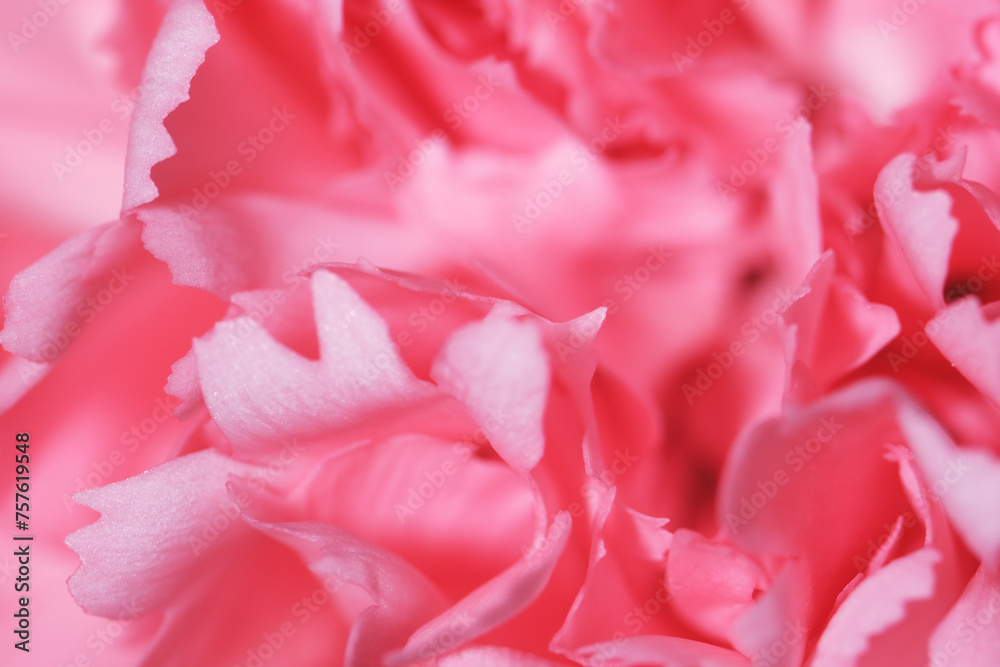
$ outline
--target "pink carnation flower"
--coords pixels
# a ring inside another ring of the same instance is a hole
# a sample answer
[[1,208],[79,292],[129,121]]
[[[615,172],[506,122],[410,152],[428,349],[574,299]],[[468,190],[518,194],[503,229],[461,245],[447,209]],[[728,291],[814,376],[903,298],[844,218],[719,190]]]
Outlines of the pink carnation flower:
[[801,3],[731,0],[682,5],[651,0],[344,0],[178,0],[88,3],[16,0],[5,5],[4,89],[0,269],[6,289],[0,358],[0,422],[6,443],[2,496],[21,513],[6,534],[16,549],[0,563],[9,609],[5,665],[399,666],[628,665],[759,667],[1000,665],[1000,172],[992,159],[1000,142],[1000,9],[986,0]]

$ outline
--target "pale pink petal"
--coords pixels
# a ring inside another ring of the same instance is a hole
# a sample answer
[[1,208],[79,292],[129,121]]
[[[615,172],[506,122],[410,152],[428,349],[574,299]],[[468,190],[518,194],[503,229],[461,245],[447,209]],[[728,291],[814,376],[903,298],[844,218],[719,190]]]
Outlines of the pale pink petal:
[[927,336],[948,360],[980,391],[996,405],[1000,406],[1000,329],[1000,323],[996,319],[997,309],[989,306],[983,307],[976,296],[968,296],[949,305],[938,313],[924,328]]
[[[120,209],[122,189],[122,164],[125,155],[128,120],[120,115],[119,101],[139,79],[131,70],[126,77],[118,77],[119,54],[107,49],[104,41],[113,28],[117,14],[132,3],[119,0],[95,0],[85,3],[64,2],[53,5],[45,0],[9,0],[0,6],[2,53],[0,57],[0,99],[5,100],[0,114],[0,144],[5,147],[0,159],[0,182],[4,183],[0,203],[4,231],[46,237],[48,248],[64,238],[116,218]],[[139,28],[134,22],[124,29],[130,41],[142,48]],[[3,263],[10,267],[12,259],[5,246]],[[146,53],[134,56],[140,64]]]
[[164,390],[168,394],[181,401],[180,405],[176,408],[173,414],[180,418],[188,416],[199,406],[203,404],[196,354],[192,349],[172,365]]
[[900,412],[900,426],[931,491],[943,506],[953,527],[973,551],[990,567],[996,567],[1000,561],[1000,518],[996,509],[1000,504],[1000,460],[988,451],[956,446],[944,430],[927,414],[913,406],[906,406]]
[[952,244],[959,230],[959,223],[951,214],[952,198],[942,190],[920,191],[914,188],[913,175],[916,158],[913,154],[901,154],[882,169],[875,183],[874,195],[879,217],[886,231],[898,244],[910,268],[931,304],[939,307],[944,305],[943,291],[948,273]]
[[[934,548],[925,548],[893,561],[862,582],[846,600],[829,622],[817,646],[813,664],[817,667],[850,667],[856,665],[879,665],[889,661],[904,660],[900,649],[907,646],[878,644],[883,652],[877,653],[872,650],[872,642],[878,636],[903,621],[907,614],[912,612],[910,605],[929,598],[934,594],[936,579],[936,566],[942,555]],[[926,652],[926,647],[914,646],[913,641],[918,636],[908,632],[910,639],[907,643],[918,658]]]
[[[319,264],[358,261],[362,256],[379,265],[425,274],[440,271],[446,275],[465,274],[438,268],[453,263],[438,242],[418,228],[395,219],[382,185],[374,174],[351,179],[323,202],[262,191],[227,191],[201,209],[181,210],[177,204],[155,202],[140,209],[137,214],[143,225],[143,241],[149,251],[168,265],[178,284],[197,286],[227,300],[234,292],[279,287],[290,289],[301,288],[301,272]],[[294,226],[274,226],[275,219],[294,219]],[[408,239],[403,243],[386,243],[386,234]]]
[[206,9],[204,0],[175,0],[164,18],[158,34],[147,57],[146,68],[143,75],[144,93],[137,104],[130,130],[129,152],[126,159],[125,192],[122,208],[125,213],[130,212],[140,205],[153,201],[159,194],[151,176],[151,167],[176,153],[176,146],[163,124],[167,116],[182,103],[189,99],[190,84],[195,73],[204,61],[206,51],[220,39],[211,15]]
[[730,629],[730,638],[734,646],[755,663],[762,662],[780,667],[796,667],[800,665],[811,636],[811,624],[808,619],[809,589],[808,578],[809,574],[802,562],[793,560],[786,563],[768,590],[734,622]]
[[[160,609],[197,578],[198,566],[207,559],[199,556],[240,535],[241,520],[225,488],[230,473],[243,472],[248,468],[209,450],[168,462],[130,479],[78,493],[73,497],[80,503],[101,512],[101,519],[68,536],[65,542],[80,556],[81,565],[67,583],[76,601],[89,613],[110,616],[117,615],[125,603],[133,602],[145,610]],[[208,543],[203,533],[216,521],[227,526],[214,541]]]
[[95,310],[85,300],[104,288],[120,293],[135,277],[124,268],[126,263],[139,248],[138,225],[125,222],[111,222],[73,237],[14,277],[4,298],[5,326],[0,335],[0,342],[8,351],[35,362],[54,361],[71,343],[79,332],[82,319]]
[[931,636],[929,644],[929,656],[932,665],[960,665],[964,667],[992,667],[1000,662],[1000,577],[986,565],[981,565],[958,601]]
[[212,332],[194,343],[205,402],[217,423],[234,445],[249,454],[262,444],[296,436],[315,436],[379,417],[386,408],[410,405],[428,401],[435,393],[431,386],[416,379],[400,358],[384,321],[338,276],[321,270],[312,276],[314,308],[320,348],[320,360],[307,359],[275,341],[265,329],[246,316],[218,323]]
[[548,356],[543,348],[541,331],[533,321],[517,321],[508,314],[494,310],[484,321],[468,325],[452,334],[431,370],[431,376],[444,391],[456,397],[482,427],[494,448],[512,468],[525,474],[538,464],[544,452],[545,438],[543,423],[549,391],[550,375]]

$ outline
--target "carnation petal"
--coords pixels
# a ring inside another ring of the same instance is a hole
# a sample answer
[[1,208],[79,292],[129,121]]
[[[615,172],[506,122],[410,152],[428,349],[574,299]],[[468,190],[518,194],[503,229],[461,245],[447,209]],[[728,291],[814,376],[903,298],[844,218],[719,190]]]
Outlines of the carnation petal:
[[183,102],[189,99],[190,84],[195,73],[204,61],[207,49],[217,43],[220,37],[213,18],[206,8],[203,0],[177,0],[171,4],[148,56],[146,68],[143,75],[144,93],[137,103],[132,121],[125,171],[125,191],[122,208],[125,213],[133,211],[137,206],[153,201],[159,193],[151,177],[151,170],[154,165],[176,153],[176,146],[163,124],[167,116]]
[[[203,553],[235,537],[240,532],[230,525],[238,516],[225,488],[229,474],[243,472],[249,469],[209,449],[170,461],[137,476],[113,484],[80,492],[73,497],[78,502],[102,513],[100,520],[69,535],[65,543],[80,556],[81,566],[68,581],[70,592],[87,613],[113,617],[120,613],[126,604],[135,604],[147,612],[160,609],[178,595],[197,575],[198,568],[206,562]],[[204,540],[203,532],[211,526],[214,518],[229,529],[220,531],[224,539]]]
[[278,343],[266,330],[247,315],[218,323],[210,334],[194,342],[203,394],[210,413],[230,440],[245,453],[283,438],[315,436],[377,417],[389,408],[423,402],[436,395],[432,386],[416,379],[397,353],[384,320],[359,297],[342,278],[323,270],[312,276],[313,301],[321,354],[320,360],[307,359]]
[[768,583],[760,565],[747,555],[731,545],[710,540],[692,531],[682,529],[675,532],[667,558],[667,579],[674,607],[679,615],[703,632],[719,641],[727,642],[730,625],[753,604],[755,592],[766,590]]
[[352,627],[345,664],[349,667],[380,665],[386,652],[403,644],[410,633],[429,618],[447,607],[444,596],[422,573],[397,555],[358,538],[345,530],[325,524],[307,523],[269,523],[248,519],[257,529],[299,552],[317,576],[341,585],[345,582],[360,587],[371,597],[372,604],[363,610]]
[[[935,591],[937,563],[941,560],[941,554],[933,548],[924,548],[893,561],[865,579],[847,598],[831,619],[819,641],[813,663],[817,667],[839,667],[876,663],[863,663],[873,639],[904,620],[908,611],[908,605],[930,598]],[[890,651],[882,659],[897,659],[900,653]]]
[[[666,633],[677,628],[671,613],[672,604],[664,572],[667,553],[673,538],[672,533],[664,528],[666,520],[644,515],[629,508],[616,499],[618,489],[611,487],[599,498],[586,577],[562,626],[552,639],[550,649],[574,659],[593,654],[595,644],[613,641],[617,633],[646,636]],[[636,615],[635,608],[647,606],[650,610]]]
[[[55,360],[73,339],[66,332],[70,325],[78,327],[79,309],[86,299],[112,280],[133,252],[139,249],[139,228],[133,223],[115,221],[92,229],[68,240],[14,277],[4,298],[5,326],[0,335],[0,342],[8,351],[38,363]],[[45,354],[50,349],[54,349],[56,354]]]
[[992,667],[1000,662],[1000,576],[987,565],[983,564],[978,569],[959,599],[930,637],[929,650],[932,661],[942,662],[941,655],[950,663],[967,667]]
[[944,305],[943,291],[948,274],[951,249],[959,228],[957,220],[951,215],[952,199],[946,192],[939,190],[925,192],[916,190],[913,182],[916,157],[907,153],[898,156],[883,168],[875,182],[874,195],[880,221],[899,246],[910,268],[931,304],[939,307]]
[[1000,459],[988,451],[956,446],[944,430],[928,415],[912,406],[905,406],[900,413],[900,426],[935,497],[939,498],[951,524],[972,550],[988,565],[995,568],[1000,564],[1000,516],[996,510],[1000,505]]
[[1000,407],[1000,323],[987,318],[991,309],[987,306],[984,310],[976,296],[968,296],[949,305],[938,313],[925,327],[926,334],[946,358],[980,391],[996,405]]
[[484,321],[467,325],[453,334],[440,353],[431,370],[431,377],[448,393],[459,399],[482,428],[498,453],[514,469],[525,473],[538,464],[544,452],[545,440],[543,423],[550,384],[549,358],[543,346],[542,333],[533,322],[517,321],[495,309]]
[[437,662],[437,667],[555,667],[559,664],[542,658],[519,651],[504,647],[492,646],[473,646],[468,648],[464,648],[440,658]]
[[804,363],[812,372],[813,378],[822,390],[837,379],[865,363],[900,332],[899,318],[891,307],[869,302],[849,280],[835,273],[836,257],[833,250],[827,250],[815,264],[781,316],[785,328],[786,362],[789,375],[788,385],[792,386],[791,372],[797,363]]
[[473,640],[515,616],[537,598],[548,582],[570,535],[572,522],[568,512],[562,511],[554,517],[548,531],[534,548],[504,571],[452,606],[449,610],[423,625],[411,636],[404,647],[386,658],[386,665],[402,665],[450,650],[457,638],[459,645]]
[[[736,544],[754,553],[801,558],[813,581],[814,605],[833,604],[838,594],[857,573],[851,559],[856,553],[864,553],[865,541],[908,509],[909,503],[899,481],[898,467],[883,458],[883,445],[901,439],[893,408],[900,394],[894,384],[881,380],[867,380],[850,386],[804,407],[787,406],[782,417],[763,422],[735,443],[722,478],[718,511],[719,521],[731,533]],[[851,494],[843,494],[845,488],[852,488]]]

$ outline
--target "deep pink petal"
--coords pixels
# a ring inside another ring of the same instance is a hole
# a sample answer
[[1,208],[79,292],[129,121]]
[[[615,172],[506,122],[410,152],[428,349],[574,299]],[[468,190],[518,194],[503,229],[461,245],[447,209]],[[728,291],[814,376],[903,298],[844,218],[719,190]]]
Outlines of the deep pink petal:
[[[176,665],[254,665],[256,660],[271,665],[320,665],[323,661],[338,660],[346,653],[349,628],[338,607],[337,596],[344,593],[344,581],[314,576],[296,552],[265,535],[243,533],[239,541],[229,546],[223,556],[198,567],[208,567],[209,583],[184,585],[176,601],[165,611],[157,633],[148,640],[141,667],[170,667]],[[213,632],[205,632],[206,619],[211,619]]]
[[[783,417],[762,423],[736,443],[722,480],[718,510],[721,525],[726,526],[737,545],[756,553],[801,558],[812,579],[813,614],[834,602],[837,594],[857,573],[851,556],[865,551],[866,539],[881,532],[883,523],[891,523],[907,509],[907,500],[900,484],[897,467],[883,458],[884,445],[901,439],[893,409],[899,389],[883,380],[860,382],[803,407],[787,407]],[[852,493],[844,496],[843,488],[852,488]]]
[[425,624],[411,636],[404,647],[387,658],[387,665],[403,665],[421,658],[431,657],[450,649],[456,636],[460,644],[473,640],[512,618],[537,599],[547,584],[569,537],[572,520],[565,510],[554,517],[547,533],[538,536],[538,542],[529,553],[454,605],[445,613]]
[[563,625],[552,639],[551,650],[575,659],[594,654],[594,644],[612,641],[615,637],[656,635],[677,632],[679,626],[670,611],[671,597],[664,574],[665,556],[674,536],[664,528],[665,520],[643,515],[615,501],[616,491],[610,488],[601,495],[595,523],[586,578]]
[[[836,255],[829,249],[820,258],[781,315],[786,331],[786,362],[790,374],[797,364],[802,363],[810,370],[817,389],[826,388],[838,378],[865,363],[900,332],[899,318],[891,307],[869,302],[850,281],[836,273]],[[795,387],[794,378],[789,377],[789,385]]]
[[329,525],[308,523],[267,523],[250,519],[251,523],[260,531],[286,544],[300,553],[316,576],[357,586],[370,596],[371,603],[357,617],[351,631],[345,663],[348,667],[381,665],[386,652],[401,645],[415,628],[447,607],[445,598],[426,577],[398,556],[358,538],[346,531]]
[[336,452],[315,465],[288,502],[295,519],[332,524],[405,557],[451,598],[462,597],[521,557],[531,543],[535,527],[536,498],[527,482],[496,457],[483,458],[488,446],[483,438],[468,438],[453,443],[426,436],[399,435],[382,442],[369,443]]
[[680,616],[707,635],[721,642],[728,641],[730,625],[754,603],[756,593],[766,589],[770,583],[761,566],[747,555],[731,545],[712,541],[694,532],[682,529],[675,532],[667,558],[667,579],[674,606]]

